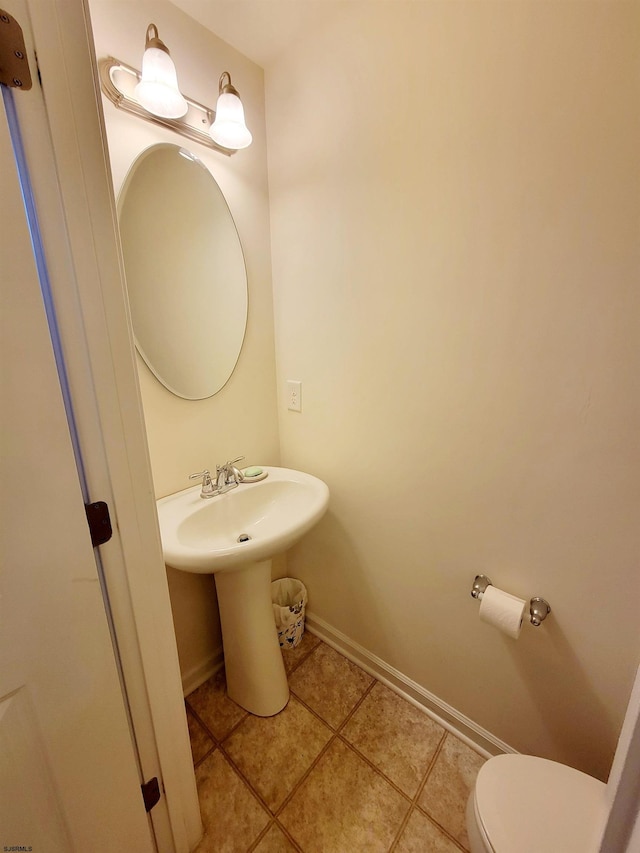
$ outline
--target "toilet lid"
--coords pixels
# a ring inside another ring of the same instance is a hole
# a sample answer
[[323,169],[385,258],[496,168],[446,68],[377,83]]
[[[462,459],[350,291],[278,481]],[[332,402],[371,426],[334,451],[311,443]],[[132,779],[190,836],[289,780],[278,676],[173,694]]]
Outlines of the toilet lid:
[[494,853],[586,853],[597,850],[606,817],[605,784],[577,770],[545,759],[522,755],[501,755],[491,759],[483,765],[477,777],[475,789],[475,810],[482,829]]

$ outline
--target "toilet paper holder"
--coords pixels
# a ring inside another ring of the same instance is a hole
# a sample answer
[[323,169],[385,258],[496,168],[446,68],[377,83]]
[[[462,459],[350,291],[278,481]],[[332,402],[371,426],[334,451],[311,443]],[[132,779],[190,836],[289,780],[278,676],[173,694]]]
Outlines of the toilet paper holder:
[[[540,626],[541,624],[551,612],[551,608],[547,601],[540,597],[535,597],[530,599],[530,622],[536,627]],[[488,586],[493,585],[491,580],[488,576],[480,574],[476,576],[474,580],[471,592],[471,596],[476,599],[480,599],[486,590]]]

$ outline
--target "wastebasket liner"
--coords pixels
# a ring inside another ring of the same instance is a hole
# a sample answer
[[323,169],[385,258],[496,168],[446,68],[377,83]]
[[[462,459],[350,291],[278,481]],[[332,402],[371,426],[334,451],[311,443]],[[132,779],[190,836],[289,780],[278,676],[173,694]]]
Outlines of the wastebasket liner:
[[307,600],[307,590],[300,580],[290,578],[283,578],[271,583],[272,605],[280,646],[294,648],[300,643],[304,630],[305,611]]

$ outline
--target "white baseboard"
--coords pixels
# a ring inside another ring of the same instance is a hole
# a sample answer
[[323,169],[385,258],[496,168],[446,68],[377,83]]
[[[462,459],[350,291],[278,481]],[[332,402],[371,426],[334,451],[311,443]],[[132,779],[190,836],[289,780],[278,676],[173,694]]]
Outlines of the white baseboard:
[[223,649],[221,645],[210,657],[193,667],[188,671],[182,674],[182,679],[183,695],[186,697],[218,671],[224,665]]
[[438,723],[485,757],[503,753],[513,753],[517,751],[430,692],[398,671],[311,612],[307,611],[305,627],[311,632],[399,695],[424,712]]

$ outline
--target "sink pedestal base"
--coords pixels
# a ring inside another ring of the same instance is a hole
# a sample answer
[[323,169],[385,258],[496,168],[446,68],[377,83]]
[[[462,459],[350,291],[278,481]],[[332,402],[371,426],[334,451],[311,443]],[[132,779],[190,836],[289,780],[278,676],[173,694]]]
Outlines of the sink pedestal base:
[[227,688],[227,693],[232,700],[253,714],[260,716],[272,716],[284,708],[289,698],[289,690],[275,624],[271,599],[271,560],[265,560],[226,572],[222,571],[215,574],[215,580],[221,621]]

